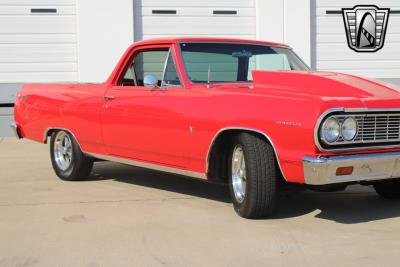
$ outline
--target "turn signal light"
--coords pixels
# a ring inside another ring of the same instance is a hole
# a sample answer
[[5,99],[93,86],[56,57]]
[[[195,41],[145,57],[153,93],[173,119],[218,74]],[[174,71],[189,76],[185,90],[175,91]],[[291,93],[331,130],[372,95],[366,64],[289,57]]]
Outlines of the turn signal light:
[[337,168],[336,173],[337,176],[347,175],[351,175],[353,172],[353,166],[347,166],[345,167],[341,167]]

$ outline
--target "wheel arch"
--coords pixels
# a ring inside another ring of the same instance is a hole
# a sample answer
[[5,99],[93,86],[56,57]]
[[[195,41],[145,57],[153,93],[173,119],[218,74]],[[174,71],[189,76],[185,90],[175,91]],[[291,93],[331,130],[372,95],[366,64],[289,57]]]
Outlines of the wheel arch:
[[43,143],[47,144],[48,138],[49,137],[51,137],[52,133],[55,132],[60,131],[64,131],[70,134],[74,139],[78,145],[81,151],[83,152],[82,148],[78,140],[72,131],[69,129],[61,127],[49,127],[44,131],[43,138]]
[[[272,146],[279,170],[282,177],[286,182],[287,180],[284,174],[279,158],[276,148],[271,138],[264,132],[260,130],[252,128],[240,127],[226,127],[219,130],[214,136],[209,146],[207,154],[206,163],[206,172],[209,180],[214,180],[217,178],[213,177],[215,171],[212,160],[216,153],[215,149],[218,149],[218,146],[222,140],[228,140],[228,144],[234,136],[240,133],[245,132],[255,134],[259,136],[267,142]],[[227,151],[223,152],[226,153]]]

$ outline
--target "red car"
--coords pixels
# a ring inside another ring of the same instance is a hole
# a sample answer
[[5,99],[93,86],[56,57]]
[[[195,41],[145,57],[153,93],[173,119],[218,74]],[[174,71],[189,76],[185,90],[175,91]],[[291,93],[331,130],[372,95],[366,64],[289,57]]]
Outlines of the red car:
[[18,136],[44,143],[50,138],[51,159],[56,174],[64,180],[80,180],[89,176],[95,159],[108,160],[207,180],[229,184],[234,208],[239,215],[248,218],[271,216],[275,203],[277,186],[285,182],[304,184],[315,190],[340,190],[351,184],[373,185],[379,195],[397,200],[400,196],[400,95],[397,87],[341,73],[311,71],[288,45],[250,40],[206,38],[169,38],[142,41],[134,44],[126,52],[107,81],[101,84],[26,84],[16,98],[14,131]]

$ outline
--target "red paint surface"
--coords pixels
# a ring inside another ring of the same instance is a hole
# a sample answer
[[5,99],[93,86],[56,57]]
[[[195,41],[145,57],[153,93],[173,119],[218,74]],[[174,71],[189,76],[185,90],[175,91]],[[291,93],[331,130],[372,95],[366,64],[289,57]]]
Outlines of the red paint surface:
[[[158,39],[139,42],[129,48],[105,83],[96,85],[86,84],[69,85],[65,84],[26,84],[18,95],[28,96],[25,100],[17,98],[15,105],[15,120],[24,137],[42,142],[47,128],[66,128],[72,132],[85,152],[117,156],[205,173],[207,157],[211,144],[217,133],[226,128],[239,128],[254,129],[268,136],[276,151],[281,168],[286,179],[292,182],[304,183],[302,160],[303,156],[324,155],[328,154],[319,152],[314,143],[314,128],[318,118],[327,109],[339,107],[352,108],[400,108],[400,95],[398,89],[357,77],[336,73],[308,71],[253,71],[254,83],[214,84],[210,90],[204,85],[193,85],[186,77],[179,53],[175,53],[175,60],[183,78],[184,87],[169,88],[165,91],[152,91],[143,87],[124,87],[116,86],[116,79],[131,56],[136,50],[154,46],[173,47],[173,52],[179,51],[177,41],[201,41],[242,42],[244,40],[208,38],[184,38],[182,39]],[[104,101],[104,95],[115,96],[114,100]],[[275,45],[271,43],[255,41],[244,41],[255,43]],[[360,151],[356,153],[365,153],[369,151]],[[289,125],[282,122],[295,123]],[[191,134],[189,126],[194,130]]]

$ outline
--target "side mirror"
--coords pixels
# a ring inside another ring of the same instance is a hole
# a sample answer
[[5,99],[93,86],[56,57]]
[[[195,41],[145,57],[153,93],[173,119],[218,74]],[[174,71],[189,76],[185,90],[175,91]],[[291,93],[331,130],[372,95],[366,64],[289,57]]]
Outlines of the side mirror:
[[146,75],[144,78],[143,82],[145,87],[150,88],[148,89],[155,90],[158,86],[158,80],[155,76],[151,75]]

